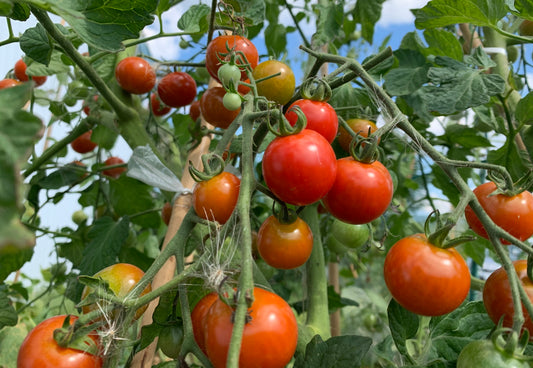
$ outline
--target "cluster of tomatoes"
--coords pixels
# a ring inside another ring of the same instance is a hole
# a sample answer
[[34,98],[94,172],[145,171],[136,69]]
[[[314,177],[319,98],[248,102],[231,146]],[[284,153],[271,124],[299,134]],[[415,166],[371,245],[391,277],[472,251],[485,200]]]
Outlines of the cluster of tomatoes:
[[28,82],[30,79],[34,82],[36,86],[40,86],[46,82],[48,76],[28,76],[26,72],[27,66],[24,60],[21,59],[16,62],[14,66],[13,73],[16,79],[10,78],[6,78],[0,81],[0,89],[12,87],[24,82]]

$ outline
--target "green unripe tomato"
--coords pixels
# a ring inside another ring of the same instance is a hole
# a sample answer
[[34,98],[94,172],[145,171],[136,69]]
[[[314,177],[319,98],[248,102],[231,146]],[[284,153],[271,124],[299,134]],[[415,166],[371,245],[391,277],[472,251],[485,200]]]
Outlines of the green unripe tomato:
[[457,368],[471,368],[475,367],[498,368],[527,368],[531,366],[528,363],[510,354],[495,346],[493,342],[489,340],[476,340],[466,345],[459,355],[457,362]]
[[74,97],[70,95],[66,95],[63,100],[64,104],[70,107],[74,106],[77,102],[77,99]]
[[357,225],[349,224],[335,218],[330,228],[331,235],[341,244],[346,247],[354,249],[360,247],[365,244],[369,240],[370,232],[367,224]]
[[88,215],[82,210],[76,210],[72,215],[72,220],[75,224],[79,225],[86,221],[88,219]]
[[351,250],[347,247],[337,240],[336,239],[335,237],[330,234],[327,239],[326,241],[326,245],[331,252],[338,255],[342,255]]
[[238,110],[241,106],[242,101],[240,95],[236,93],[228,92],[224,95],[222,103],[227,110],[233,111]]
[[236,90],[239,82],[241,78],[241,71],[237,65],[233,64],[226,63],[219,68],[217,72],[218,78],[226,89],[232,90]]
[[518,59],[519,51],[517,47],[515,46],[508,46],[506,49],[507,53],[508,61],[512,63],[513,63]]
[[164,354],[168,357],[173,359],[177,359],[179,355],[183,341],[184,336],[182,327],[177,325],[163,327],[160,332],[158,342],[158,346]]

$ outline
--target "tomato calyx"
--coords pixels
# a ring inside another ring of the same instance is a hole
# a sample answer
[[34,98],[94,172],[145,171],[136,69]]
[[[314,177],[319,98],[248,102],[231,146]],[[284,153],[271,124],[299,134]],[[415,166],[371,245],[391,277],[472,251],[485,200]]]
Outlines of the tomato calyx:
[[[427,218],[424,225],[424,231],[429,242],[430,243],[439,248],[445,249],[452,248],[464,243],[475,240],[475,238],[471,236],[460,236],[453,239],[447,240],[448,235],[452,228],[456,225],[455,222],[448,220],[444,223],[438,210],[434,210],[436,211],[431,212]],[[435,218],[436,228],[433,232],[430,228],[431,224],[431,221],[433,217]]]
[[520,337],[519,336],[520,332],[515,331],[510,328],[502,327],[503,317],[497,327],[490,335],[490,340],[497,351],[522,361],[533,361],[533,357],[532,357],[523,354],[529,342],[529,332],[527,329],[523,331]]
[[220,156],[213,153],[202,155],[201,159],[204,170],[203,172],[195,168],[191,160],[189,163],[189,172],[193,179],[197,182],[206,181],[220,174],[224,171],[225,165],[224,159]]
[[271,119],[267,120],[268,128],[272,133],[278,137],[282,137],[300,133],[306,127],[307,123],[307,119],[301,108],[299,106],[295,106],[290,109],[298,116],[296,122],[293,127],[284,115],[285,114],[280,114],[278,129],[273,126],[270,120]]
[[[282,224],[292,224],[297,220],[298,216],[299,210],[294,210],[288,207],[286,203],[281,201],[276,201],[276,199],[273,203],[272,210],[274,215],[278,221]],[[275,206],[278,202],[279,206]],[[277,210],[276,207],[280,207]],[[303,207],[300,208],[303,209]]]
[[327,102],[331,98],[332,94],[331,88],[328,83],[324,79],[320,78],[312,77],[314,78],[309,78],[302,83],[301,90],[301,94],[302,98],[316,101]]
[[496,189],[488,196],[492,196],[500,194],[510,197],[512,197],[520,194],[529,188],[533,183],[533,171],[531,170],[515,182],[513,183],[511,178],[506,171],[499,171],[489,170],[487,174],[488,179],[496,185]]
[[55,329],[52,336],[59,346],[63,348],[70,348],[86,352],[93,355],[98,355],[99,351],[98,347],[95,341],[88,336],[89,333],[94,330],[94,325],[85,326],[81,326],[77,319],[75,323],[70,324],[70,315],[65,318],[62,328]]

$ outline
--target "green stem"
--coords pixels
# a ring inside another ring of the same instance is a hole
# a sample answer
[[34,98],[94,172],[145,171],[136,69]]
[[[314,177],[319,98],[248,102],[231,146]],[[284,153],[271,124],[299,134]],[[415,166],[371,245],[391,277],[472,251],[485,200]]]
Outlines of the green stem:
[[320,227],[317,209],[316,205],[306,206],[301,214],[302,219],[308,224],[313,233],[313,250],[306,264],[307,284],[307,295],[308,305],[306,325],[324,338],[330,337],[330,323],[328,305],[328,296],[327,294],[328,282],[325,271],[326,268],[322,243],[320,233]]

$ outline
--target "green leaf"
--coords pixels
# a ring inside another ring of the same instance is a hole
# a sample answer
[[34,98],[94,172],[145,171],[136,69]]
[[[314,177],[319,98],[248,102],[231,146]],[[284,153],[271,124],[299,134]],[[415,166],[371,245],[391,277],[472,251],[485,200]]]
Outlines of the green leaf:
[[332,96],[329,103],[337,109],[338,109],[337,114],[346,120],[353,118],[368,118],[372,120],[377,112],[375,105],[369,96],[367,90],[359,88],[355,88],[349,84],[345,84],[340,87],[333,90]]
[[302,360],[297,360],[294,366],[296,368],[356,368],[361,366],[361,362],[373,342],[369,337],[353,335],[347,335],[332,337],[324,342],[318,334],[307,344],[305,355]]
[[459,246],[462,253],[473,260],[477,264],[482,267],[484,263],[486,253],[486,249],[487,240],[476,237],[475,240],[471,241]]
[[0,288],[0,330],[7,326],[15,326],[18,320],[18,316],[8,296],[7,290],[7,286],[1,283]]
[[442,67],[431,67],[428,72],[428,77],[431,84],[421,88],[429,110],[445,115],[449,115],[468,108],[484,104],[490,102],[490,96],[497,95],[503,93],[505,86],[505,81],[499,75],[491,74],[486,74],[481,70],[471,68],[467,65],[445,56],[439,56],[435,58],[435,63]]
[[237,14],[243,16],[253,24],[251,25],[256,25],[262,23],[265,18],[265,10],[266,8],[264,0],[230,0],[225,2],[232,5]]
[[6,327],[0,330],[0,353],[0,367],[17,367],[17,360],[18,352],[23,341],[32,327],[32,324],[25,321],[18,324],[12,327]]
[[28,4],[18,3],[18,2],[14,4],[11,14],[8,16],[12,19],[20,21],[25,21],[29,18],[30,14],[30,8]]
[[463,51],[462,46],[454,33],[443,29],[429,29],[424,32],[424,37],[429,47],[423,51],[426,56],[430,55],[441,56],[447,56],[459,61],[463,60]]
[[118,0],[110,1],[101,0],[83,1],[59,0],[48,0],[51,10],[64,19],[70,25],[83,41],[95,48],[107,51],[118,51],[123,48],[122,41],[139,37],[139,32],[146,26],[153,22],[153,14],[157,6],[158,0],[140,0],[122,1]]
[[20,48],[29,57],[38,62],[47,66],[50,62],[52,54],[53,46],[51,41],[48,36],[47,32],[41,24],[37,24],[35,27],[27,29],[20,38]]
[[40,180],[37,183],[41,188],[46,189],[58,189],[64,186],[70,186],[75,184],[81,182],[84,177],[87,173],[84,169],[79,166],[75,164],[68,164],[68,165],[61,167],[57,170],[52,172],[48,175],[45,176]]
[[159,0],[158,5],[156,10],[156,14],[159,15],[160,15],[175,5],[176,5],[182,2],[184,0]]
[[503,1],[481,0],[433,0],[421,9],[411,10],[415,16],[415,26],[419,29],[436,28],[461,23],[468,23],[479,26],[489,26],[497,28],[497,22],[507,14],[508,10]]
[[209,26],[208,22],[208,18],[210,14],[210,7],[204,4],[200,4],[198,5],[194,5],[187,10],[178,21],[178,28],[185,32],[192,33],[202,33],[207,32]]
[[287,44],[287,39],[286,35],[287,31],[285,25],[270,23],[264,31],[265,41],[269,54],[279,57],[281,55],[286,52]]
[[399,352],[403,355],[408,355],[406,343],[408,339],[411,339],[416,336],[419,326],[419,316],[405,309],[392,298],[387,310],[389,325],[394,342]]
[[0,0],[0,16],[10,16],[13,10],[13,2],[10,0]]
[[[15,222],[15,218],[10,224],[3,224],[0,230],[0,282],[3,282],[11,273],[20,269],[24,264],[30,260],[33,254],[33,246],[35,243],[35,235],[27,230],[20,222]],[[0,221],[4,221],[1,217]]]
[[376,22],[381,18],[382,5],[386,0],[357,0],[353,13],[354,19],[357,22],[361,24],[361,35],[368,43],[372,44],[373,41],[374,29]]
[[93,275],[97,272],[106,267],[116,263],[118,255],[122,246],[127,238],[129,233],[129,218],[125,217],[118,222],[114,222],[112,218],[106,216],[97,219],[88,234],[90,240],[84,250],[82,260],[80,266],[80,273],[84,275]]
[[38,62],[34,62],[33,60],[26,58],[26,62],[27,66],[26,73],[29,76],[46,76],[58,74],[63,73],[68,73],[70,70],[69,66],[64,64],[61,58],[62,53],[54,50],[51,55],[49,64],[47,65]]
[[[135,179],[123,175],[117,180],[110,181],[110,191],[109,196],[111,204],[115,211],[119,216],[134,215],[154,209],[156,206],[151,191],[151,187]],[[148,227],[158,228],[161,220],[158,212],[149,212],[144,215],[132,217],[131,222]]]
[[319,46],[331,43],[336,38],[337,38],[343,27],[344,11],[342,4],[334,2],[321,2],[314,6],[314,10],[317,15],[317,29],[312,38],[312,42],[314,46]]
[[91,140],[96,143],[103,149],[108,149],[108,150],[112,149],[115,144],[118,137],[119,133],[114,129],[109,128],[108,125],[100,124],[93,128],[91,136]]
[[460,193],[456,186],[451,182],[449,178],[438,165],[432,165],[432,172],[434,176],[433,181],[432,179],[432,184],[443,192],[443,193],[449,200],[454,206],[459,202],[460,198]]
[[530,92],[519,101],[516,107],[515,116],[518,122],[522,124],[533,124],[533,92]]
[[489,152],[487,156],[487,161],[493,164],[505,166],[509,172],[514,180],[517,180],[523,176],[528,170],[528,168],[525,164],[526,161],[523,160],[521,153],[518,149],[513,140],[506,142],[503,146],[496,150]]
[[392,96],[400,96],[410,94],[422,87],[428,80],[427,75],[430,65],[425,58],[420,52],[412,50],[401,49],[394,52],[394,56],[399,60],[399,67],[391,70],[390,72],[385,75],[385,88]]
[[445,135],[442,137],[447,140],[451,145],[455,144],[460,145],[466,148],[488,147],[492,146],[489,140],[485,137],[480,135],[478,130],[464,125],[456,124],[449,124],[445,130]]
[[359,304],[354,300],[342,297],[340,294],[335,291],[333,286],[329,285],[327,290],[328,292],[328,309],[330,313],[335,311],[346,306],[359,306]]

